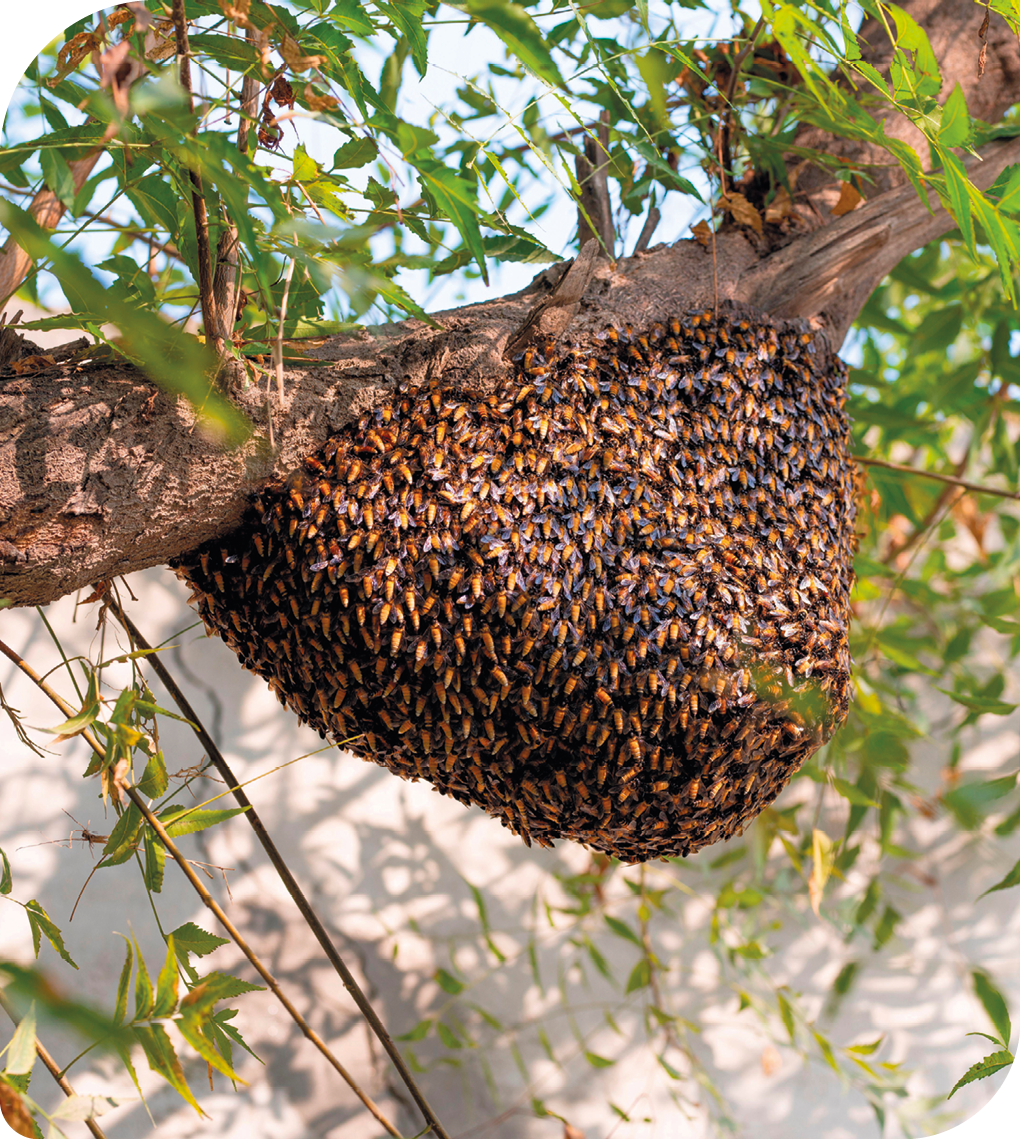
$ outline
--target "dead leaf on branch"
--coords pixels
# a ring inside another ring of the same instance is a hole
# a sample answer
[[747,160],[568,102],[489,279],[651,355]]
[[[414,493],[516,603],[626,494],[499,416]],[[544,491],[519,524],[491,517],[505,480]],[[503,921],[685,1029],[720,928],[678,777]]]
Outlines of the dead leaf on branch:
[[279,50],[288,68],[293,72],[298,72],[313,69],[318,69],[324,61],[324,57],[318,55],[304,56],[298,43],[289,33],[285,33],[279,45]]
[[102,36],[93,30],[92,32],[80,32],[62,45],[58,52],[57,59],[57,71],[56,75],[47,80],[47,85],[52,88],[56,86],[85,58],[98,50],[102,43]]
[[721,195],[720,202],[721,207],[730,213],[736,223],[753,229],[757,235],[761,236],[763,231],[763,224],[761,214],[747,199],[743,194],[731,191]]
[[19,1093],[12,1087],[0,1078],[0,1114],[15,1134],[33,1139],[35,1134],[30,1113]]
[[56,366],[56,359],[51,355],[30,355],[20,360],[11,362],[10,367],[16,374],[29,374],[41,371],[47,368]]
[[861,195],[849,181],[845,181],[841,185],[840,198],[831,211],[834,216],[840,217],[856,208],[864,199]]
[[784,186],[780,186],[770,203],[765,208],[765,221],[772,224],[777,224],[793,215],[793,203],[789,193]]
[[712,232],[706,220],[703,219],[695,225],[691,227],[691,231],[697,241],[702,247],[707,248],[712,235]]
[[324,95],[318,94],[310,85],[305,87],[301,100],[305,107],[314,112],[324,112],[336,110],[340,102],[333,96],[328,94]]
[[564,1121],[564,1128],[563,1139],[585,1139],[585,1133],[568,1122]]

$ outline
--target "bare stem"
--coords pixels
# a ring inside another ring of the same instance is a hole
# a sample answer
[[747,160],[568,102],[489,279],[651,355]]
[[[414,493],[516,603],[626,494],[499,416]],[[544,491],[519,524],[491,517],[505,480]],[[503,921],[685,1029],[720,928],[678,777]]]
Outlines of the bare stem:
[[[68,1098],[76,1095],[72,1086],[62,1073],[52,1056],[42,1043],[37,1038],[35,1046],[37,1054],[44,1065]],[[20,1024],[20,1019],[15,1008],[9,1001],[4,993],[0,989],[0,1005],[16,1025]],[[94,1119],[85,1119],[84,1123],[95,1139],[107,1139],[106,1135]]]
[[[253,830],[288,892],[360,1011],[379,1040],[432,1131],[440,1139],[448,1139],[447,1134],[423,1095],[390,1035],[337,950],[318,916],[314,911],[289,867],[278,850],[242,786],[185,696],[157,654],[150,654],[146,658],[182,714],[193,726],[200,743],[223,778],[239,806],[246,808],[244,816]],[[151,647],[117,602],[111,602],[111,609],[137,648],[146,649]]]
[[[217,321],[209,240],[208,218],[201,176],[196,169],[188,169],[192,188],[192,200],[195,219],[199,285],[204,331],[216,348],[218,353],[222,353],[224,347],[222,339],[217,335],[218,325]],[[184,9],[184,0],[173,0],[172,12],[176,41],[180,83],[186,93],[189,112],[193,109],[190,73],[190,55],[187,26]]]
[[[130,797],[171,855],[181,868],[204,903],[212,912],[263,979],[305,1036],[317,1047],[373,1116],[394,1139],[401,1139],[400,1134],[381,1112],[375,1103],[362,1089],[317,1033],[312,1029],[282,991],[279,985],[205,888],[188,862],[172,842],[157,818],[152,813],[134,787],[121,788]],[[66,716],[71,717],[76,711],[52,689],[18,653],[0,640],[0,651],[5,655],[47,695]],[[81,735],[97,755],[105,759],[105,751],[86,730]],[[443,1131],[435,1130],[440,1139],[449,1139]],[[243,791],[236,789],[235,798],[243,797]],[[237,786],[231,775],[232,786]]]
[[975,493],[1020,501],[1020,491],[1012,491],[967,481],[957,477],[924,470],[919,468],[880,459],[854,456],[854,460],[861,465],[882,468],[936,481]]

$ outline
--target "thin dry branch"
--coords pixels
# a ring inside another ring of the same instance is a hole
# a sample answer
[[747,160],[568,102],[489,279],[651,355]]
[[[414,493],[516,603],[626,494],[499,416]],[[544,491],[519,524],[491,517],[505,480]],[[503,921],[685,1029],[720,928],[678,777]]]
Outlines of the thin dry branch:
[[863,466],[877,467],[935,481],[974,493],[1020,501],[1020,490],[1012,491],[983,484],[973,483],[955,476],[942,474],[907,465],[876,458],[854,456],[855,461]]

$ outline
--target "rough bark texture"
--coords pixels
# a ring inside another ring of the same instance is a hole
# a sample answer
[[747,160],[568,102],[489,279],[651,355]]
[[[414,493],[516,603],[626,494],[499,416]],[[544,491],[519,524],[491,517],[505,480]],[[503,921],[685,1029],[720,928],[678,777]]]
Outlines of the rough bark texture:
[[[240,451],[225,453],[197,428],[190,407],[160,391],[131,368],[106,364],[61,364],[45,371],[0,380],[0,595],[19,605],[43,604],[103,578],[162,563],[236,526],[250,492],[274,474],[284,473],[344,424],[384,399],[400,380],[439,377],[472,393],[489,391],[510,375],[504,352],[564,277],[557,265],[520,293],[437,315],[439,331],[412,320],[332,341],[316,353],[324,363],[288,372],[286,406],[273,405],[276,453],[268,449],[264,391],[242,392],[237,401],[260,429],[256,438]],[[569,326],[569,336],[580,338],[613,322],[643,327],[684,311],[730,301],[782,317],[809,317],[835,349],[872,288],[905,255],[953,226],[944,210],[927,211],[909,188],[902,188],[883,157],[875,188],[884,191],[864,206],[766,255],[739,231],[722,231],[713,251],[689,240],[655,248],[619,262],[597,264]],[[960,81],[973,114],[995,120],[1014,99],[1020,74],[1020,49],[1004,23],[993,15],[989,30],[986,75],[977,80],[978,32],[983,10],[967,0],[917,1],[906,6],[926,28],[942,63],[945,95]],[[987,187],[1006,164],[1020,160],[1020,140],[988,146],[975,176]],[[860,162],[878,161],[866,146],[805,131],[798,140]],[[808,170],[799,185],[822,211],[829,194],[820,175]],[[874,29],[864,29],[879,64],[885,51]],[[890,134],[911,129],[890,122]]]

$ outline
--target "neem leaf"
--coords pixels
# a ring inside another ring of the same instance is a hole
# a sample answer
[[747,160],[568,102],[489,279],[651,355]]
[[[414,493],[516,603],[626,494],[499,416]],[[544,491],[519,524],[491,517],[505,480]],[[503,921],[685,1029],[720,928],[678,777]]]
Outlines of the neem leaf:
[[32,933],[35,956],[38,957],[41,943],[41,935],[45,937],[59,956],[74,968],[78,967],[69,954],[64,944],[61,932],[49,917],[37,900],[33,899],[27,903],[25,907]]
[[178,953],[183,950],[202,958],[221,946],[228,943],[228,939],[213,934],[191,922],[187,922],[171,932]]
[[512,55],[550,85],[562,87],[564,82],[540,29],[533,19],[520,5],[508,0],[465,0],[452,6],[460,9],[490,28],[504,44]]
[[970,118],[967,110],[966,99],[958,82],[943,107],[941,123],[939,129],[939,140],[944,146],[957,147],[964,145],[970,133]]
[[1012,1064],[1014,1055],[1008,1050],[1002,1050],[990,1054],[972,1066],[956,1084],[947,1097],[948,1100],[961,1088],[970,1083],[987,1077]]
[[36,1056],[36,1025],[35,1004],[33,1001],[28,1011],[22,1018],[8,1047],[4,1071],[6,1075],[25,1075],[31,1072]]
[[942,692],[969,710],[978,714],[1010,715],[1019,705],[988,698],[975,697],[965,693],[956,692],[942,688],[937,689]]
[[57,736],[59,741],[64,740],[78,734],[92,724],[98,716],[100,708],[100,703],[98,687],[98,677],[96,671],[90,671],[88,690],[79,713],[53,728],[45,730]]
[[1020,885],[1020,861],[1018,861],[1007,874],[1004,878],[984,892],[980,897],[983,897],[990,893]]
[[0,848],[0,895],[5,895],[10,893],[12,888],[12,877],[10,865],[8,858],[4,851]]
[[201,831],[224,821],[246,811],[248,807],[240,808],[206,810],[176,806],[167,809],[158,816],[169,837],[173,838]]
[[997,1032],[1003,1045],[1008,1047],[1011,1034],[1011,1022],[1006,1003],[1002,995],[985,972],[974,970],[971,974],[976,993]]

